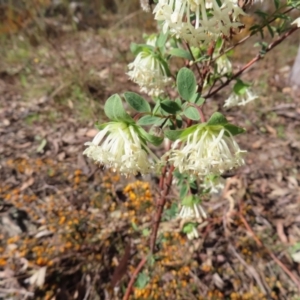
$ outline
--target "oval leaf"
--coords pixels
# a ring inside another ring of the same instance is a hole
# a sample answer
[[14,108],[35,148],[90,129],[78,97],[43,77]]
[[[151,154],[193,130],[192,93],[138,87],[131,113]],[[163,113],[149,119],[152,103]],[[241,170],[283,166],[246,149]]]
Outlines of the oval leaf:
[[185,49],[176,48],[172,48],[169,52],[170,55],[183,58],[188,60],[192,61],[193,59],[189,51],[183,50]]
[[238,79],[233,88],[234,93],[238,95],[241,95],[245,94],[246,90],[248,89],[250,85],[246,83],[239,79]]
[[180,95],[184,100],[189,101],[192,97],[196,91],[197,83],[196,84],[196,79],[193,72],[190,70],[186,68],[182,68],[178,73],[177,78],[177,88]]
[[194,107],[190,107],[192,106],[188,107],[184,110],[183,114],[188,118],[192,120],[196,120],[196,121],[200,120],[200,116],[198,110]]
[[168,38],[168,33],[160,33],[156,41],[156,46],[161,48],[161,47],[165,46],[166,42]]
[[197,93],[196,93],[191,97],[190,102],[193,103],[197,104],[198,106],[202,105],[205,101],[205,98],[201,98],[201,94]]
[[126,102],[135,110],[142,113],[145,112],[151,112],[151,108],[149,103],[143,98],[139,95],[133,92],[125,92],[124,95]]
[[123,106],[121,97],[117,94],[115,94],[110,97],[107,100],[105,104],[104,109],[106,115],[110,120],[117,121],[121,121],[130,122],[130,123],[134,122],[132,118],[127,114]]
[[184,130],[169,130],[165,131],[165,136],[172,141],[174,141],[178,139],[180,137]]
[[245,129],[242,128],[234,125],[232,124],[227,124],[223,127],[226,129],[234,136],[235,135],[240,134],[245,132]]
[[207,125],[223,125],[228,124],[228,122],[226,118],[221,113],[217,112],[215,112],[211,117],[207,123]]
[[162,119],[158,117],[149,115],[144,115],[146,116],[142,116],[137,122],[138,125],[144,125],[142,126],[157,124],[155,125],[160,125],[162,123]]
[[147,132],[141,127],[137,127],[137,129],[141,137],[146,141],[156,146],[158,146],[163,142],[164,138],[162,137],[155,136]]
[[178,103],[175,102],[170,100],[165,100],[161,102],[161,108],[166,112],[171,114],[175,114],[180,111],[181,111],[181,108]]

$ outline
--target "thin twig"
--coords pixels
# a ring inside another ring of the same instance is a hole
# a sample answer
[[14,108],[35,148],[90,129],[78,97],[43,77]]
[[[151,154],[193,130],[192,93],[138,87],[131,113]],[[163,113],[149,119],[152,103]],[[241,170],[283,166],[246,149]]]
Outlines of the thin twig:
[[155,220],[152,231],[150,241],[150,248],[152,253],[154,253],[155,249],[155,245],[158,229],[161,219],[163,210],[172,184],[174,166],[169,167],[169,172],[168,177],[165,183],[165,187],[162,195],[158,202],[157,212],[155,216]]
[[127,287],[126,292],[123,298],[123,300],[128,300],[130,296],[131,291],[136,278],[139,273],[140,272],[147,261],[148,256],[147,258],[147,256],[142,259],[137,267],[134,272]]
[[221,85],[213,91],[202,97],[206,99],[213,96],[226,86],[233,80],[240,76],[243,72],[249,68],[255,63],[260,60],[264,58],[265,54],[267,53],[278,45],[289,36],[294,32],[300,28],[297,27],[293,27],[287,32],[283,35],[270,44],[264,51],[264,54],[260,53],[258,54],[250,61],[240,70],[236,73],[229,79],[228,79]]
[[258,285],[264,295],[268,294],[268,293],[265,288],[265,287],[262,282],[259,275],[256,271],[253,266],[246,263],[246,262],[239,254],[231,244],[230,243],[229,248],[232,252],[237,258],[240,262],[252,276],[254,278]]
[[[253,31],[248,35],[242,39],[237,42],[237,43],[232,46],[228,48],[218,56],[217,55],[214,59],[214,61],[216,60],[223,55],[228,52],[232,50],[249,39],[251,37],[257,33],[262,29],[267,26],[273,22],[278,18],[276,17],[274,17],[263,25],[263,26],[258,29]],[[295,8],[289,8],[291,9],[287,9],[283,14],[286,14],[292,11]]]
[[256,235],[250,226],[247,221],[244,217],[242,213],[242,206],[240,203],[239,212],[239,216],[241,220],[244,224],[246,228],[251,234],[253,238],[258,246],[264,248],[272,259],[276,262],[279,267],[287,274],[296,285],[299,291],[300,291],[300,282],[299,278],[288,269],[273,253],[270,249],[265,246],[262,242]]
[[[150,245],[151,253],[153,254],[155,250],[155,246],[157,234],[162,215],[163,210],[169,193],[172,182],[174,168],[173,166],[169,168],[169,172],[168,177],[166,183],[165,180],[165,176],[168,168],[165,166],[162,171],[162,175],[161,175],[159,187],[160,187],[162,191],[163,187],[164,187],[163,193],[161,197],[158,201],[157,208],[157,212],[155,216],[155,222],[154,222],[152,231],[150,239]],[[140,262],[133,274],[127,287],[125,295],[123,299],[124,300],[128,300],[132,289],[132,287],[138,274],[145,264],[147,260],[147,257],[144,257]]]
[[[186,43],[186,45],[191,56],[194,62],[196,60],[188,43]],[[195,63],[196,68],[198,73],[201,79],[202,75],[200,69],[197,63]]]

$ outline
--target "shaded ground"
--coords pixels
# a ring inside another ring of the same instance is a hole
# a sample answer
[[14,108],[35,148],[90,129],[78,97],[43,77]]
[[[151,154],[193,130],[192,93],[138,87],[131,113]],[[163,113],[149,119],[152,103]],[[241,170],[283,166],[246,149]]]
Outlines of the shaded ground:
[[[83,144],[95,135],[94,122],[103,120],[103,102],[113,93],[139,90],[125,75],[126,65],[132,58],[129,49],[130,42],[140,40],[142,32],[133,28],[140,27],[141,19],[131,19],[130,26],[114,26],[120,19],[112,20],[107,29],[61,32],[54,37],[44,37],[34,46],[27,37],[17,34],[2,40],[0,68],[0,155],[1,159],[0,206],[1,221],[0,258],[0,299],[32,299],[61,299],[109,299],[113,293],[111,285],[121,280],[115,299],[121,299],[130,275],[139,261],[147,252],[149,232],[153,210],[153,197],[157,188],[153,181],[124,179],[101,169],[82,156]],[[210,217],[199,226],[200,238],[191,242],[181,233],[179,222],[167,220],[176,212],[176,196],[168,203],[158,241],[158,252],[139,277],[132,299],[299,299],[299,293],[290,276],[284,272],[285,267],[299,279],[300,272],[296,254],[300,244],[300,174],[300,112],[299,95],[286,85],[289,68],[296,54],[298,39],[294,38],[287,41],[250,70],[243,78],[254,83],[253,89],[261,98],[243,108],[226,112],[231,120],[247,129],[247,134],[237,138],[242,148],[248,150],[247,165],[230,178],[222,195],[214,196],[203,204]],[[35,289],[24,280],[42,267],[46,267],[46,281],[42,289]],[[258,50],[249,44],[236,53],[238,67]],[[208,113],[222,104],[226,96],[222,94],[211,100],[205,109]],[[285,265],[279,267],[272,254]]]

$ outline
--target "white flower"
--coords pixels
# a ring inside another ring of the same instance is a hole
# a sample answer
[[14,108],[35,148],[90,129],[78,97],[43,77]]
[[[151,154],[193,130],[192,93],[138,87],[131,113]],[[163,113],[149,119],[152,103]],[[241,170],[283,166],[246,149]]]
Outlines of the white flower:
[[144,92],[151,96],[158,96],[165,92],[164,91],[165,87],[170,83],[171,79],[167,74],[167,71],[165,66],[152,52],[140,51],[134,61],[128,65],[129,70],[128,74],[131,80],[138,84],[140,87],[142,92]]
[[199,234],[197,229],[194,227],[193,227],[192,231],[187,234],[188,239],[192,240],[193,239],[199,238]]
[[41,288],[44,284],[45,280],[47,267],[41,267],[41,268],[34,272],[34,274],[30,277],[26,279],[25,278],[25,282],[31,284],[29,285],[34,285]]
[[216,59],[217,68],[217,72],[221,75],[224,75],[230,73],[232,73],[232,65],[230,61],[226,55],[223,55]]
[[201,221],[202,221],[202,217],[205,218],[207,218],[207,216],[203,208],[202,207],[195,198],[194,196],[188,196],[184,198],[182,202],[182,207],[178,217],[182,219],[193,219],[195,218]]
[[225,102],[224,107],[229,107],[246,105],[248,103],[258,98],[258,96],[252,93],[250,89],[247,89],[244,94],[240,95],[237,94],[233,92]]
[[[159,160],[147,146],[137,131],[137,126],[130,125],[123,122],[110,122],[96,135],[92,142],[85,143],[85,145],[89,146],[83,153],[94,160],[110,168],[114,171],[118,171],[122,174],[127,175],[131,174],[135,175],[139,172],[142,174],[146,174],[155,168],[155,163]],[[153,161],[149,161],[148,154],[152,157]]]
[[[194,125],[193,132],[183,136],[174,142],[172,149],[165,156],[169,155],[169,160],[179,172],[197,176],[201,178],[209,174],[219,175],[226,171],[244,164],[244,161],[241,154],[245,152],[240,149],[230,132],[221,126],[205,126],[201,125],[195,126]],[[192,131],[190,127],[188,132]]]
[[156,46],[157,39],[157,35],[153,34],[149,36],[148,37],[146,41],[146,44],[154,47]]
[[184,225],[183,230],[187,235],[188,239],[190,239],[191,240],[199,237],[199,234],[197,228],[197,224],[193,223],[189,223]]
[[224,189],[225,183],[224,185],[225,180],[220,176],[212,175],[214,174],[208,174],[204,179],[201,185],[202,188],[212,194],[217,194]]
[[[204,44],[208,45],[212,41],[222,34],[229,35],[231,28],[242,26],[240,25],[242,24],[236,21],[239,15],[244,14],[242,10],[236,3],[229,0],[224,0],[221,7],[218,5],[217,0],[211,0],[207,1],[203,0],[159,0],[153,12],[156,20],[163,21],[163,33],[169,31],[178,38],[182,38],[192,46],[199,46]],[[193,14],[193,19],[190,18]],[[209,9],[209,15],[207,12]]]
[[298,18],[297,18],[290,24],[292,25],[296,24],[298,28],[299,26],[300,28],[300,17]]

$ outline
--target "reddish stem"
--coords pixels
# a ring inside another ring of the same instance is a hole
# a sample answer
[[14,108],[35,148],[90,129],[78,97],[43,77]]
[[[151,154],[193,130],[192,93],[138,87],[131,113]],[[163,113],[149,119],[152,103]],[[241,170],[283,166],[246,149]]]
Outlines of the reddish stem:
[[[161,174],[159,186],[162,191],[163,189],[163,193],[162,195],[158,201],[157,206],[157,212],[155,215],[155,222],[154,222],[150,240],[150,245],[151,253],[154,253],[155,249],[155,244],[159,226],[161,220],[162,214],[166,201],[167,197],[169,193],[172,182],[174,168],[172,165],[169,169],[169,172],[168,177],[166,183],[165,182],[165,176],[168,168],[165,166],[162,171],[162,174]],[[131,291],[137,276],[145,264],[147,260],[147,257],[144,257],[140,262],[133,274],[127,287],[126,292],[123,298],[123,300],[128,300],[130,296]]]
[[[249,68],[255,63],[260,60],[264,58],[264,54],[259,53],[259,54],[249,62],[239,71],[235,74],[229,79],[228,79],[221,85],[213,91],[202,97],[206,99],[213,96],[226,86],[233,80],[240,76],[243,72]],[[300,28],[297,27],[293,27],[287,32],[272,43],[265,49],[265,54],[267,53],[278,45],[289,36],[294,32]]]
[[[173,176],[174,166],[169,167],[169,172],[167,180],[165,184],[164,190],[162,195],[157,204],[157,212],[155,216],[155,220],[152,231],[150,241],[150,248],[152,253],[156,252],[155,251],[155,244],[158,230],[162,215],[163,210],[166,202],[167,197],[169,193],[172,183]],[[162,179],[163,175],[161,178]]]
[[139,264],[132,275],[129,283],[125,294],[123,298],[123,300],[128,300],[130,296],[131,291],[134,284],[136,278],[139,273],[140,272],[147,261],[147,257],[144,257],[140,262]]

